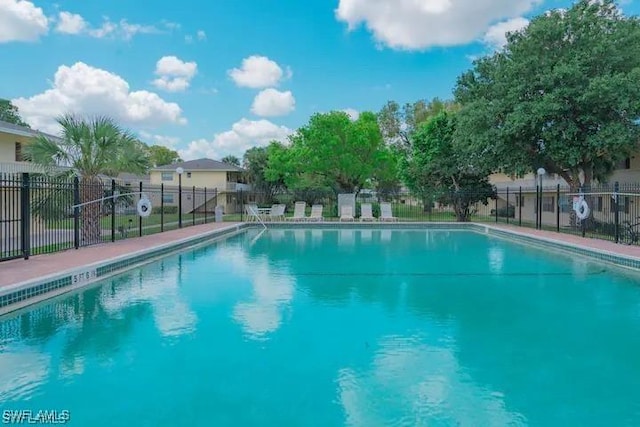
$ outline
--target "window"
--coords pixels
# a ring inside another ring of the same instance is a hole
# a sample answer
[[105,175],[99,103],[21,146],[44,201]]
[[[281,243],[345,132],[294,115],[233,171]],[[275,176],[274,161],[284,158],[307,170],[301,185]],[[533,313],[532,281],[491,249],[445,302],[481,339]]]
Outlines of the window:
[[519,207],[524,207],[525,205],[525,196],[516,195],[516,207],[521,206]]
[[173,172],[162,172],[161,177],[162,181],[172,181],[173,179]]
[[[623,212],[628,215],[630,208],[630,197],[626,196],[618,196],[619,203],[618,210],[619,212]],[[611,197],[610,210],[613,214],[616,210],[616,206],[615,199]]]
[[619,162],[616,167],[618,169],[630,169],[630,166],[631,160],[628,156],[627,158]]
[[15,142],[15,161],[18,162],[24,161],[24,159],[22,151],[22,144],[19,142]]
[[187,178],[191,178],[192,175],[191,172],[187,172],[186,174]]
[[555,197],[553,196],[543,196],[542,199],[542,211],[545,212],[555,212],[555,203],[554,205]]
[[164,193],[162,197],[162,202],[165,203],[174,203],[174,195],[172,194],[168,194]]

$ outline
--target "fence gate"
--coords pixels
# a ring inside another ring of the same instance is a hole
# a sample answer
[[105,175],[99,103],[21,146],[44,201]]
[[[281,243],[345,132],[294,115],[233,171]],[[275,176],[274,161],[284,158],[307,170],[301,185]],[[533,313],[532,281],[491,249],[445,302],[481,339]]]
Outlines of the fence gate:
[[29,247],[29,236],[28,221],[23,221],[24,210],[22,205],[29,203],[28,190],[28,174],[12,174],[0,173],[0,261],[4,261],[17,258],[28,257]]

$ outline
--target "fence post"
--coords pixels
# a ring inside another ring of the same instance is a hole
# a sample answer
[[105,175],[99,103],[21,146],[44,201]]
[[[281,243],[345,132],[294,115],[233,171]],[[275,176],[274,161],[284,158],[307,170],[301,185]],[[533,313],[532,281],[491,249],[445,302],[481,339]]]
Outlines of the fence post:
[[207,224],[207,209],[208,205],[207,192],[207,188],[205,185],[204,190],[204,223]]
[[178,203],[178,227],[182,229],[182,180],[181,178],[182,174],[179,174],[179,183],[178,194],[179,198]]
[[240,222],[243,222],[244,207],[244,203],[243,190],[241,189],[239,190],[240,204]]
[[556,232],[560,233],[560,212],[561,208],[560,201],[560,184],[557,184],[556,199],[557,203],[556,222]]
[[499,192],[496,192],[495,207],[495,221],[497,224],[498,220],[498,206]]
[[22,173],[21,210],[21,236],[23,256],[25,260],[29,259],[31,238],[30,233],[31,216],[30,205],[30,177],[28,173]]
[[196,208],[195,199],[196,189],[195,184],[192,188],[192,225],[195,225],[196,223]]
[[619,205],[618,207],[619,198],[618,194],[619,190],[619,183],[617,180],[614,184],[614,203],[615,209],[614,216],[615,238],[615,243],[619,243],[619,236],[620,232],[619,225],[620,225],[619,220]]
[[535,226],[536,230],[539,229],[540,218],[540,214],[539,210],[540,200],[539,185],[536,185],[536,191],[535,210],[536,224]]
[[74,219],[73,225],[74,227],[74,248],[79,250],[80,242],[80,231],[79,216],[80,206],[79,208],[80,201],[79,180],[78,176],[74,176],[73,182],[73,186],[74,212],[73,211]]
[[[142,224],[143,220],[142,216],[138,215],[139,221],[138,219],[139,237],[142,237],[143,233]],[[139,198],[142,198],[143,184],[141,180],[139,183]]]
[[519,193],[518,195],[519,199],[518,201],[519,209],[519,226],[522,226],[522,207],[523,201],[522,192],[522,188],[520,185],[519,189]]
[[111,202],[111,241],[115,243],[115,218],[116,212],[115,208],[116,202],[114,195],[115,197],[116,184],[114,179],[112,179],[111,182],[111,197],[112,195]]
[[509,188],[507,185],[506,192],[506,223],[509,224],[510,209],[509,200]]
[[161,196],[160,215],[160,227],[162,233],[164,230],[164,183],[161,183],[160,196]]

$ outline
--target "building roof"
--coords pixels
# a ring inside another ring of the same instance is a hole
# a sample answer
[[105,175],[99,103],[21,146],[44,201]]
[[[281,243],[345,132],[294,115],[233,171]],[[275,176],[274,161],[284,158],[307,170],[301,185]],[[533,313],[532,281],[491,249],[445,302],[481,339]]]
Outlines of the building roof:
[[0,132],[15,135],[27,137],[33,137],[44,136],[55,141],[60,141],[61,139],[59,137],[41,132],[27,127],[17,125],[7,122],[0,120]]
[[168,165],[158,167],[151,169],[154,171],[175,171],[177,167],[182,167],[186,172],[195,171],[221,171],[242,172],[243,169],[234,165],[206,158],[199,159],[183,162],[175,163]]

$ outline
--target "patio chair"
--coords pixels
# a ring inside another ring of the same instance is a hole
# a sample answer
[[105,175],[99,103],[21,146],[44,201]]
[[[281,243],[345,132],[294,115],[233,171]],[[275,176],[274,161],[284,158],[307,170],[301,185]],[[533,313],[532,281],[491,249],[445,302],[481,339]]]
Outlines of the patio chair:
[[361,222],[366,221],[374,221],[377,219],[373,216],[372,209],[372,204],[370,203],[365,203],[361,204],[361,211],[360,220]]
[[269,215],[269,220],[274,221],[283,221],[285,217],[284,217],[286,206],[282,204],[274,204],[271,209]]
[[258,220],[259,216],[257,204],[251,203],[244,206],[246,217],[247,222],[259,221]]
[[305,214],[306,206],[306,202],[302,201],[303,202],[296,202],[294,206],[294,212],[292,217],[285,218],[288,220],[293,221],[303,221],[307,219],[306,215]]
[[310,221],[322,221],[324,220],[323,215],[323,205],[317,204],[316,205],[312,205],[310,217],[309,215],[308,220]]
[[350,205],[343,205],[341,208],[339,221],[353,221],[355,220],[353,214],[353,207]]
[[398,219],[397,218],[393,216],[392,210],[391,203],[386,202],[382,202],[381,204],[380,202],[380,215],[379,220],[382,221],[398,221]]

